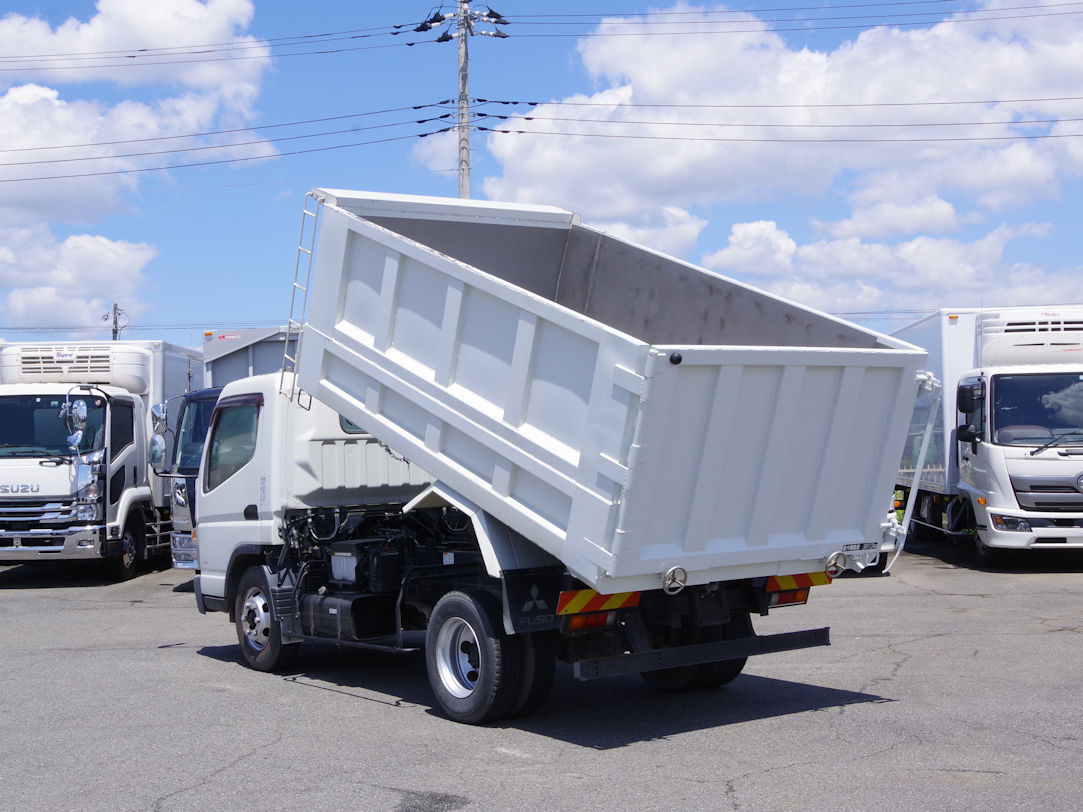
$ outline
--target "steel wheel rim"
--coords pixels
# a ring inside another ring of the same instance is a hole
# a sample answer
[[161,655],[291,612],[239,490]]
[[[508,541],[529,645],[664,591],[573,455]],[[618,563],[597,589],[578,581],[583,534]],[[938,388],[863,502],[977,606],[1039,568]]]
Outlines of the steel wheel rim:
[[246,592],[242,607],[240,618],[244,634],[249,644],[256,650],[262,650],[267,644],[270,638],[271,620],[268,601],[259,588],[251,588]]
[[135,542],[131,532],[127,532],[122,536],[121,545],[121,559],[122,563],[125,568],[131,568],[134,564],[136,558],[135,549]]
[[442,625],[436,640],[436,653],[437,669],[441,683],[448,692],[457,698],[464,699],[470,696],[475,690],[481,674],[480,654],[477,635],[467,622],[459,618],[452,618]]

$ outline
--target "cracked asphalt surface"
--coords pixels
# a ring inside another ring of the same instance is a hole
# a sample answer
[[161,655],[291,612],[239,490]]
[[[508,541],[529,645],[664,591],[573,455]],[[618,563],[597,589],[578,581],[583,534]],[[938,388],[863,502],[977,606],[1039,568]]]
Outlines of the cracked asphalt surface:
[[0,567],[0,739],[3,779],[0,808],[25,810],[344,809],[398,810],[546,809],[921,810],[952,808],[1075,810],[1083,807],[1083,555],[1021,557],[999,571],[981,571],[967,548],[925,544],[904,552],[890,577],[847,577],[813,590],[809,606],[783,609],[756,623],[762,633],[831,625],[832,646],[751,659],[742,677],[724,689],[679,695],[655,694],[636,676],[580,683],[561,665],[553,695],[536,716],[479,729],[450,723],[432,709],[421,654],[394,656],[306,645],[294,671],[275,676],[242,667],[227,616],[196,613],[189,572],[166,569],[117,584],[84,567]]

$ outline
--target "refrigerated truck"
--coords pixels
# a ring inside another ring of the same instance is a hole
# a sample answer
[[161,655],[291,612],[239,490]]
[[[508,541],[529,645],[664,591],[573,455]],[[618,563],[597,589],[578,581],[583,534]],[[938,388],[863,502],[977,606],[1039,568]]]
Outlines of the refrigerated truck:
[[757,636],[750,617],[807,601],[810,587],[877,562],[892,483],[926,354],[909,344],[794,304],[584,225],[574,213],[553,207],[321,190],[309,194],[293,295],[308,308],[288,321],[300,339],[292,370],[227,383],[218,399],[199,472],[197,608],[230,614],[245,661],[259,671],[283,668],[306,639],[399,652],[423,646],[436,703],[451,719],[473,723],[529,713],[546,698],[558,657],[582,679],[637,672],[657,688],[674,691],[721,685],[738,676],[748,656],[827,644],[827,628]]
[[986,565],[995,564],[1005,551],[1083,549],[1083,305],[941,309],[896,332],[894,336],[929,350],[929,369],[942,380],[945,394],[934,417],[934,431],[919,482],[914,483],[919,428],[925,424],[930,404],[919,401],[895,485],[906,493],[918,488],[910,532],[931,538],[960,538],[972,540],[979,560]]
[[201,353],[152,339],[148,341],[7,343],[0,347],[0,563],[106,559],[119,578],[132,577],[139,563],[152,555],[169,555],[171,517],[165,484],[153,474],[147,459],[151,431],[150,404],[181,395],[203,378]]

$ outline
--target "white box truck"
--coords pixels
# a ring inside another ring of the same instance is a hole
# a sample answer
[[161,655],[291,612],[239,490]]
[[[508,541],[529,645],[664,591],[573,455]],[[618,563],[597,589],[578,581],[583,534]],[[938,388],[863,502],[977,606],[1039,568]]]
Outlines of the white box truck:
[[[1006,551],[1083,549],[1083,306],[941,309],[896,332],[896,337],[929,350],[928,368],[942,381],[945,394],[934,417],[934,431],[918,486],[910,531],[923,537],[972,539],[980,563],[994,566]],[[918,403],[896,484],[910,495],[919,448],[918,433],[927,421],[929,404]]]
[[200,352],[152,340],[103,342],[11,343],[0,347],[0,563],[23,563],[76,559],[106,559],[118,577],[131,578],[140,562],[152,555],[168,555],[171,523],[166,489],[147,464],[151,430],[150,405],[181,394],[203,378]]
[[246,662],[262,671],[282,667],[307,639],[399,651],[423,644],[435,700],[450,718],[471,723],[528,713],[545,700],[558,657],[581,679],[636,672],[657,688],[673,691],[720,685],[738,676],[747,656],[827,644],[827,628],[756,636],[750,616],[807,601],[810,586],[875,563],[886,524],[887,498],[918,389],[923,350],[810,310],[582,225],[570,211],[547,207],[314,189],[305,210],[294,302],[307,299],[307,319],[290,316],[300,335],[296,373],[227,383],[215,410],[200,470],[196,596],[199,610],[229,612]]

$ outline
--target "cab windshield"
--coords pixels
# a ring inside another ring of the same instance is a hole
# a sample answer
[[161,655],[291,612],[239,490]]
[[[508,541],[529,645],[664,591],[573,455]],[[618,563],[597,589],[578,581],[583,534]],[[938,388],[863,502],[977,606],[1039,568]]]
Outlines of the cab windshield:
[[215,397],[190,400],[185,404],[178,429],[174,463],[177,471],[198,471],[203,448],[211,418],[217,401]]
[[[0,397],[0,457],[32,457],[44,455],[68,456],[72,453],[68,443],[69,429],[60,412],[65,400],[64,395],[10,395]],[[87,407],[87,423],[78,448],[82,454],[101,448],[104,444],[105,400],[101,397],[84,397]]]
[[993,376],[992,385],[993,402],[992,417],[993,441],[999,444],[1040,446],[1050,443],[1069,445],[1083,445],[1083,374],[1066,372]]

